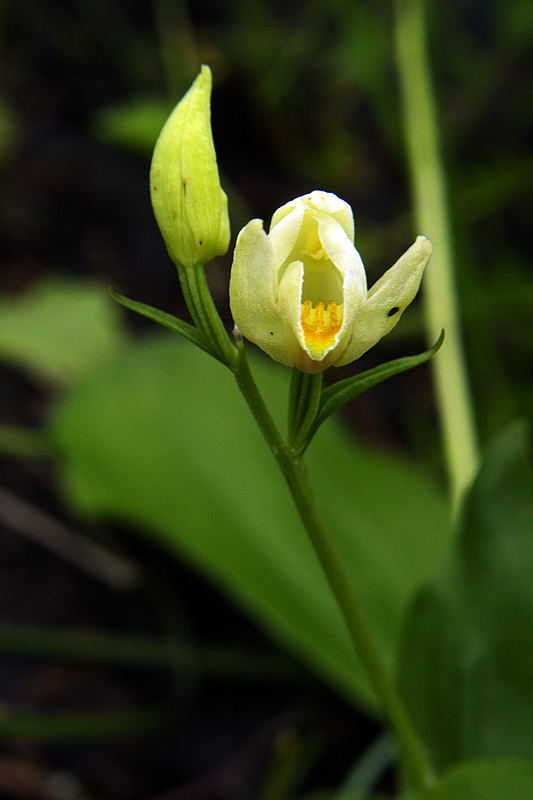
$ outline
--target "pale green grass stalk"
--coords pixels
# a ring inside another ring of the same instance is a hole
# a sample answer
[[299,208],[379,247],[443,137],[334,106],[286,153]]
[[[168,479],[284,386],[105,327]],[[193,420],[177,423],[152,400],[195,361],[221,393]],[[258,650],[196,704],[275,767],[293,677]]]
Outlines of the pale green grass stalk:
[[436,107],[429,66],[424,0],[395,0],[395,21],[396,55],[402,91],[402,106],[410,169],[417,230],[430,238],[436,246],[424,280],[425,314],[429,340],[434,341],[441,329],[445,328],[446,340],[438,355],[432,362],[452,502],[455,507],[477,471],[478,456],[476,431],[467,374],[459,317],[445,174],[441,156]]

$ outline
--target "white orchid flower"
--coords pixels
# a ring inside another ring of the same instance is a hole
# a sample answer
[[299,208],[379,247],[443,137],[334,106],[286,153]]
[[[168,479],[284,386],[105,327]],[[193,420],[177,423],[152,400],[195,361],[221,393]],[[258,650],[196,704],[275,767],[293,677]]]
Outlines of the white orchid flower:
[[354,245],[354,219],[350,206],[330,192],[313,191],[286,204],[274,213],[268,235],[264,232],[262,220],[254,219],[243,228],[237,239],[230,279],[230,304],[235,323],[242,335],[257,345],[275,360],[308,373],[318,373],[333,365],[342,366],[360,357],[393,328],[417,293],[424,269],[434,248],[425,236],[418,236],[415,242],[368,292],[362,259]]

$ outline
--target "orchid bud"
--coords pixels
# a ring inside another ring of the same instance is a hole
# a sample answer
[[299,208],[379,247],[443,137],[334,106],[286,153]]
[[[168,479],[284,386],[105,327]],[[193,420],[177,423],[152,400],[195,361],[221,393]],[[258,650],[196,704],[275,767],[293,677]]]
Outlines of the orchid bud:
[[354,245],[354,221],[350,206],[331,193],[315,191],[286,204],[274,213],[268,235],[264,232],[261,220],[252,220],[238,235],[230,278],[230,304],[235,323],[242,334],[277,361],[309,373],[321,372],[332,365],[342,366],[360,357],[396,325],[406,307],[414,298],[433,248],[430,240],[421,236],[386,274],[368,292],[365,270],[360,256]]
[[220,184],[210,120],[211,70],[206,66],[202,66],[201,71],[189,90],[177,105],[165,124],[155,145],[150,172],[151,197],[154,213],[169,253],[174,262],[187,268],[203,265],[216,256],[224,254],[229,246],[230,231],[226,196]]

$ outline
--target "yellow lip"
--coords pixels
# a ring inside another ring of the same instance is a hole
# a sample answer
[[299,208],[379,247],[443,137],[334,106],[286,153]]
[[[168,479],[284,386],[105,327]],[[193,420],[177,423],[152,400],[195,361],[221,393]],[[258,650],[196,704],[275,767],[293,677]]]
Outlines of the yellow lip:
[[312,306],[311,300],[307,300],[302,304],[301,313],[301,326],[309,354],[313,359],[320,360],[335,341],[342,326],[343,316],[343,305],[337,305],[334,301],[329,301],[326,309],[323,302],[318,302],[316,306]]

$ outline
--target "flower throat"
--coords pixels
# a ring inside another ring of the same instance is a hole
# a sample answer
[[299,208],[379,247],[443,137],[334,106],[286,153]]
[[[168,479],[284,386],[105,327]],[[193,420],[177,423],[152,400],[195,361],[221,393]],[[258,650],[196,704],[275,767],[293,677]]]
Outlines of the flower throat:
[[340,274],[327,255],[318,234],[318,225],[315,225],[306,238],[305,246],[302,253],[302,260],[304,264],[304,275],[300,321],[306,345],[312,358],[320,360],[326,351],[333,344],[342,326],[343,318],[342,286],[339,285]]

